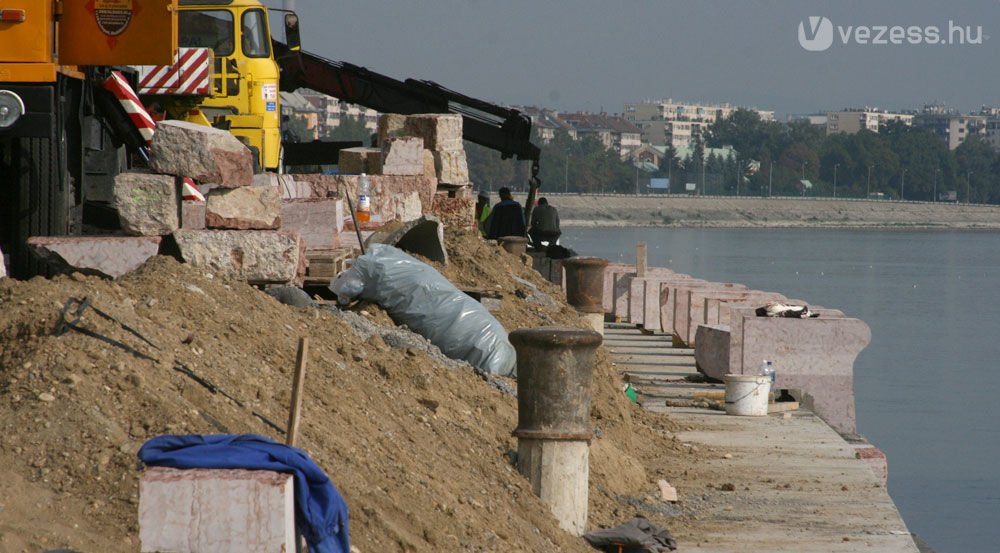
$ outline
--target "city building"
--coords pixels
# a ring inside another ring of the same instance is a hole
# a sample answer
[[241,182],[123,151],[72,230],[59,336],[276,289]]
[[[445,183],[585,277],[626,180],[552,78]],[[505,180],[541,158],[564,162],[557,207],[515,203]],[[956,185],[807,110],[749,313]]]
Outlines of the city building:
[[577,137],[581,139],[588,136],[592,136],[598,139],[606,149],[613,150],[623,157],[641,145],[641,129],[635,125],[616,115],[598,114],[583,112],[563,113],[558,117],[575,129]]
[[[660,146],[669,144],[677,148],[692,145],[704,132],[706,127],[718,120],[726,118],[741,107],[727,103],[711,104],[676,102],[670,98],[658,101],[649,101],[626,103],[624,107],[624,119],[640,128],[642,142]],[[762,120],[774,120],[774,112],[747,108],[758,113]]]
[[913,125],[914,113],[895,113],[871,107],[865,107],[860,109],[847,109],[837,112],[826,112],[826,134],[854,134],[862,130],[866,130],[876,133],[889,122],[893,121],[908,125]]
[[343,102],[336,98],[308,89],[301,89],[294,92],[280,92],[282,116],[295,117],[306,121],[307,128],[313,132],[315,140],[326,136],[336,128],[344,117],[349,117],[362,120],[368,130],[374,133],[377,129],[378,112],[353,104]]
[[966,141],[969,136],[976,135],[988,140],[988,120],[991,118],[986,115],[974,115],[962,114],[939,105],[928,105],[914,118],[914,125],[928,129],[945,141],[949,150],[953,150]]

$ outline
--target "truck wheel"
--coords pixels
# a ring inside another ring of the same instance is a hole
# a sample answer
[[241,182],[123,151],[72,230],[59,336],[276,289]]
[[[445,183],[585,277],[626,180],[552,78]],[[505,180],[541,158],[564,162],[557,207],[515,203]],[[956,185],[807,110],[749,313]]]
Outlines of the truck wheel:
[[19,278],[27,278],[39,274],[46,274],[45,268],[31,254],[26,242],[29,236],[67,235],[70,230],[70,209],[73,204],[71,182],[66,155],[66,134],[59,117],[55,117],[51,136],[59,138],[23,138],[12,139],[5,143],[0,168],[3,191],[0,195],[4,200],[11,200],[10,218],[5,212],[3,227],[4,252],[11,254],[11,275]]

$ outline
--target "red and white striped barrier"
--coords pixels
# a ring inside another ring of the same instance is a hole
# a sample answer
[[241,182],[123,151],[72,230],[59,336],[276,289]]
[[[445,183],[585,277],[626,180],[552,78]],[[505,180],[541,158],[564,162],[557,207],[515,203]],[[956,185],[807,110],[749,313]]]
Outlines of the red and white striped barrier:
[[139,93],[146,95],[211,95],[210,79],[212,71],[212,57],[211,50],[207,48],[179,48],[174,64],[168,65],[138,66],[139,74]]
[[205,202],[205,197],[197,188],[194,180],[188,177],[182,177],[182,200],[187,201],[198,201]]
[[155,127],[155,123],[148,113],[136,94],[125,78],[118,71],[114,71],[102,84],[103,88],[112,93],[128,114],[133,123],[137,127],[147,146],[150,145]]

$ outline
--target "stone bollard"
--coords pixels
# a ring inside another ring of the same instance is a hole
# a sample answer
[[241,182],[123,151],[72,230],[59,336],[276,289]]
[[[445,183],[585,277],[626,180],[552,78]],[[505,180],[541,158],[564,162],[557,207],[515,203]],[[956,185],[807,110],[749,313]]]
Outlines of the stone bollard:
[[518,411],[518,428],[512,433],[518,440],[517,470],[530,481],[533,492],[549,506],[561,528],[578,536],[585,532],[588,512],[589,441],[592,437],[590,417],[592,375],[596,349],[603,340],[597,332],[567,327],[542,327],[513,331],[508,338],[517,351]]
[[609,262],[605,259],[594,257],[574,257],[564,260],[566,297],[569,304],[577,310],[593,329],[603,336],[604,332],[604,310],[603,305],[604,283],[604,271]]
[[528,239],[521,236],[504,236],[497,239],[503,249],[519,258],[527,252]]

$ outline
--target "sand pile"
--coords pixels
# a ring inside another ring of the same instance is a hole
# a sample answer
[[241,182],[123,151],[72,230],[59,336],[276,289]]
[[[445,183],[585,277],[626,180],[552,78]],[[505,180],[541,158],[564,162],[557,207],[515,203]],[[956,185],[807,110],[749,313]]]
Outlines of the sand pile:
[[[387,344],[380,334],[358,330],[370,323],[391,332],[391,319],[375,305],[356,305],[354,315],[367,321],[364,326],[323,309],[286,307],[256,288],[210,275],[162,256],[116,282],[78,275],[27,281],[0,280],[0,545],[0,551],[67,549],[108,552],[137,550],[138,473],[135,452],[149,437],[169,433],[255,432],[281,440],[288,407],[298,337],[311,339],[300,444],[326,470],[350,507],[352,543],[362,551],[592,551],[584,541],[564,533],[511,464],[517,400],[466,369],[440,361],[420,342]],[[650,519],[675,531],[689,519],[677,507],[653,501],[657,478],[669,478],[697,459],[679,455],[667,421],[644,413],[621,394],[616,374],[603,348],[599,353],[592,420],[600,437],[592,442],[590,526],[619,525],[646,505]],[[496,289],[504,295],[496,316],[508,330],[551,324],[583,325],[561,298],[561,293],[512,256],[473,235],[448,236],[452,265],[441,270],[458,285]],[[156,348],[90,310],[84,312],[81,327],[126,344],[142,356],[76,331],[53,334],[66,300],[85,297],[96,307],[148,339]]]

